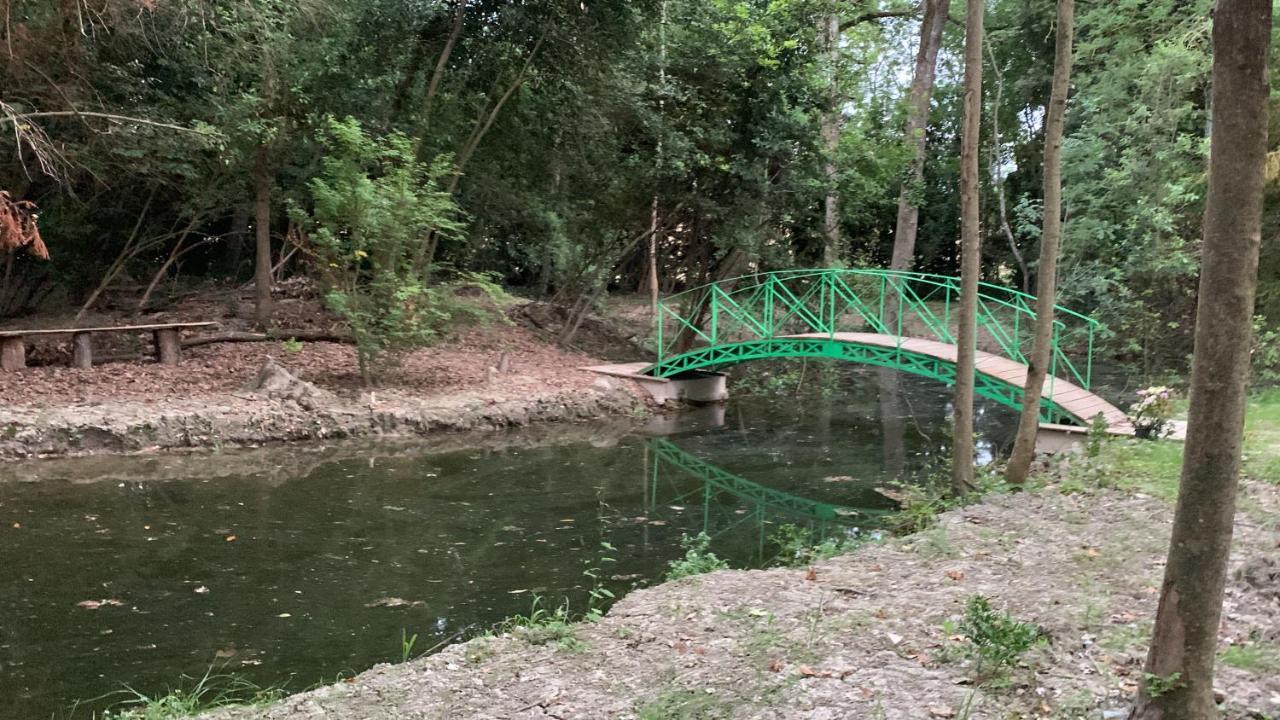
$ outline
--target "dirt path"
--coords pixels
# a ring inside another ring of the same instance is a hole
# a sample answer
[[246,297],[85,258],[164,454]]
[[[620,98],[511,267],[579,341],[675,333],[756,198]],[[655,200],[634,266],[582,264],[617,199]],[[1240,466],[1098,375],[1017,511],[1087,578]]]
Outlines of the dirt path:
[[[988,498],[986,503],[947,513],[932,529],[803,569],[716,572],[633,592],[598,623],[577,625],[571,639],[537,645],[531,633],[479,639],[406,664],[378,667],[346,681],[286,699],[271,707],[214,713],[221,720],[496,718],[851,718],[919,720],[923,718],[1121,718],[1139,680],[1171,519],[1170,502],[1140,493],[1084,487],[1074,480],[1069,486]],[[1229,582],[1222,635],[1231,662],[1220,663],[1219,682],[1233,719],[1280,717],[1280,572],[1275,572],[1280,487],[1252,481],[1244,487],[1233,565],[1249,569]],[[1050,643],[1029,653],[1004,681],[977,687],[971,664],[959,652],[963,642],[943,628],[975,593],[1046,632]]]

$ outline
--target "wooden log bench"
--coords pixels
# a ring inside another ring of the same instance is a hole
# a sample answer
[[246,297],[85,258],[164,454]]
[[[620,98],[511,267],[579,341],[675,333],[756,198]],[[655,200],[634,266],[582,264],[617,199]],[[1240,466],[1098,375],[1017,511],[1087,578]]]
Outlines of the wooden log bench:
[[89,369],[93,365],[92,335],[96,333],[151,332],[154,337],[157,359],[162,365],[177,366],[181,355],[181,330],[218,326],[216,322],[182,322],[170,323],[59,329],[0,330],[0,368],[4,371],[15,371],[26,367],[26,339],[44,336],[70,335],[72,340],[73,367]]

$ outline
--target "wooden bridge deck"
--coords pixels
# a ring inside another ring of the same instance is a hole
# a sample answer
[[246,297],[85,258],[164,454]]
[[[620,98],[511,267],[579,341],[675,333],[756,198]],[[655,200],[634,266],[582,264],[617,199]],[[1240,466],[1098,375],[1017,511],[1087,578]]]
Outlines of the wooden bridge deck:
[[[1111,434],[1132,435],[1134,430],[1126,414],[1098,395],[1063,378],[1046,377],[1042,390],[1043,396],[1052,400],[1068,413],[1086,423],[1101,412]],[[789,338],[828,339],[857,344],[896,348],[900,346],[904,350],[954,363],[958,357],[956,345],[918,338],[899,338],[893,335],[855,332],[838,332],[833,334],[823,333],[812,333],[784,336]],[[1029,368],[1024,363],[982,351],[977,351],[975,367],[978,372],[1018,387],[1024,386]],[[624,377],[635,376],[652,363],[628,363],[624,364],[584,368],[595,372]]]

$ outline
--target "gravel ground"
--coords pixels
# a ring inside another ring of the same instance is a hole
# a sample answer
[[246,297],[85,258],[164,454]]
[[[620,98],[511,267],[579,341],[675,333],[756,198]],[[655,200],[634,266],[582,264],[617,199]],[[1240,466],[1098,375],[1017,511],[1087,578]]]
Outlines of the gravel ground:
[[[1052,486],[1035,492],[988,497],[985,503],[946,513],[933,528],[803,569],[722,571],[630,593],[601,622],[576,625],[573,641],[535,645],[527,633],[481,638],[405,664],[377,667],[363,674],[265,707],[218,711],[207,717],[223,720],[494,718],[972,718],[1121,718],[1136,689],[1157,596],[1172,512],[1169,502],[1137,493],[1092,488],[1067,494]],[[1232,720],[1280,717],[1280,658],[1272,654],[1280,645],[1280,573],[1257,572],[1275,568],[1280,491],[1274,484],[1245,483],[1222,630],[1223,647],[1261,650],[1259,663],[1220,664],[1218,679]],[[976,685],[972,666],[959,651],[964,639],[949,634],[943,623],[959,617],[969,596],[988,596],[994,606],[1041,628],[1050,642],[1024,656],[1020,666],[1001,681]]]

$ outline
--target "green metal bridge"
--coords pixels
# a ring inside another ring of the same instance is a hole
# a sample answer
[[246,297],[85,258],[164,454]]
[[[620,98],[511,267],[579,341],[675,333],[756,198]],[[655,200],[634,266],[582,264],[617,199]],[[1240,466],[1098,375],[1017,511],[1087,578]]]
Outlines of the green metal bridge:
[[[956,311],[959,304],[960,280],[954,277],[879,269],[819,269],[781,271],[744,276],[696,288],[662,299],[657,306],[656,341],[658,356],[655,363],[592,368],[617,375],[677,378],[696,370],[717,370],[757,359],[810,357],[836,359],[891,368],[953,384],[956,370]],[[1035,296],[982,282],[977,305],[978,343],[976,393],[1017,410],[1021,406],[1035,321]],[[1056,309],[1051,358],[1041,400],[1041,422],[1087,426],[1100,413],[1113,433],[1132,432],[1124,413],[1090,390],[1097,321],[1059,305]]]

